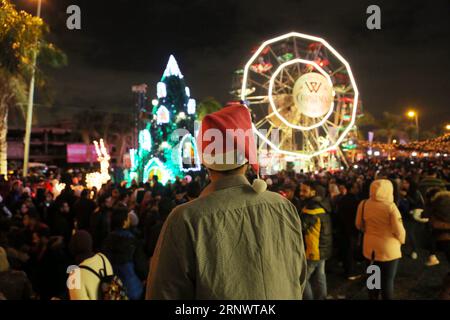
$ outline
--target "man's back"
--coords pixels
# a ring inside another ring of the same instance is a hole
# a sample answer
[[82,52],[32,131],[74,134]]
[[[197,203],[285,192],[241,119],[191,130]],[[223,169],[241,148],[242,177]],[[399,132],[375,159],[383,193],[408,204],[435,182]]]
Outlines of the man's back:
[[257,195],[244,176],[229,176],[218,182],[210,192],[191,202],[178,207],[172,212],[163,228],[152,262],[147,298],[154,299],[301,299],[306,277],[306,263],[299,216],[291,203],[277,194],[267,191]]

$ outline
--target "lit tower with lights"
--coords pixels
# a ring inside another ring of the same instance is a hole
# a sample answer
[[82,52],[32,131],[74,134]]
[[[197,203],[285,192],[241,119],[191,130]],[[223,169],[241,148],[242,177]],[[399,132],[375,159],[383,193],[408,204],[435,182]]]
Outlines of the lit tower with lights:
[[128,177],[130,182],[134,179],[139,182],[146,182],[155,174],[163,184],[170,180],[174,180],[176,176],[182,177],[187,173],[200,170],[200,164],[195,139],[196,101],[191,97],[189,88],[185,84],[184,78],[173,55],[171,55],[161,79],[156,86],[156,97],[149,103],[142,105],[142,101],[150,101],[146,98],[140,98],[139,115],[137,123],[137,138],[138,144],[137,148],[130,149],[131,168]]

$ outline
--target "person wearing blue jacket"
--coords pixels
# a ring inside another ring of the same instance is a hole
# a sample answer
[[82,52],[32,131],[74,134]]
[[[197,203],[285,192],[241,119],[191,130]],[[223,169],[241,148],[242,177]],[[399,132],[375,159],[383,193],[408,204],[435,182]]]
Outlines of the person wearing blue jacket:
[[102,251],[110,261],[113,267],[114,272],[122,281],[127,291],[127,295],[130,300],[138,300],[143,298],[144,290],[144,280],[146,279],[148,271],[148,259],[144,252],[142,244],[140,242],[129,229],[130,225],[128,210],[122,206],[113,210],[111,221],[112,232],[107,237],[104,241]]

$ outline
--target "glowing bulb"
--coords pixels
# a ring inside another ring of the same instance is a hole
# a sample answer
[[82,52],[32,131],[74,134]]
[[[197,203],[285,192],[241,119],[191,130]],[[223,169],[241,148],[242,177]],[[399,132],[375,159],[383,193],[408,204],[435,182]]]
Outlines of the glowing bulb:
[[358,169],[358,165],[354,165],[354,167],[353,165],[354,169]]
[[158,100],[157,99],[153,99],[152,101],[152,105],[155,106],[159,105],[158,104]]
[[379,151],[375,151],[374,154],[376,156],[380,156],[380,152]]
[[170,147],[169,143],[167,141],[163,141],[160,146],[160,148],[165,149]]
[[411,110],[407,112],[407,116],[410,118],[411,118],[415,117],[416,113],[415,111]]
[[186,119],[186,114],[184,112],[180,112],[177,116],[177,120],[181,120]]
[[157,124],[168,123],[170,120],[170,114],[168,110],[165,106],[161,105],[158,110],[157,113]]
[[412,155],[414,157],[418,156],[417,155],[417,152],[412,152],[411,156]]
[[148,129],[144,129],[139,132],[139,143],[142,148],[143,149],[147,151],[151,151],[152,142],[151,141],[151,137],[150,133]]
[[194,114],[196,111],[196,103],[195,99],[191,99],[193,98],[189,99],[187,106],[187,110],[188,114]]
[[369,156],[372,155],[373,151],[372,153],[372,150],[368,150],[367,153]]
[[162,98],[166,97],[167,94],[166,87],[165,83],[161,82],[158,82],[157,85],[157,94],[158,98]]

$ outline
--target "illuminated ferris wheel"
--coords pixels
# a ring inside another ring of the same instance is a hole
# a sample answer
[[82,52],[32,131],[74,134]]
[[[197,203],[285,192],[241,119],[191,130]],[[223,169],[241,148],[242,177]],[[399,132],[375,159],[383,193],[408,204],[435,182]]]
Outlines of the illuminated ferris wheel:
[[[243,100],[247,101],[252,113],[255,132],[269,147],[273,153],[287,157],[308,160],[313,160],[329,154],[335,154],[339,158],[342,154],[339,146],[354,125],[357,110],[358,90],[349,63],[329,44],[319,37],[292,32],[264,42],[256,49],[243,70],[237,72],[240,86],[232,92]],[[278,129],[278,141],[274,142],[269,138],[274,129]]]

